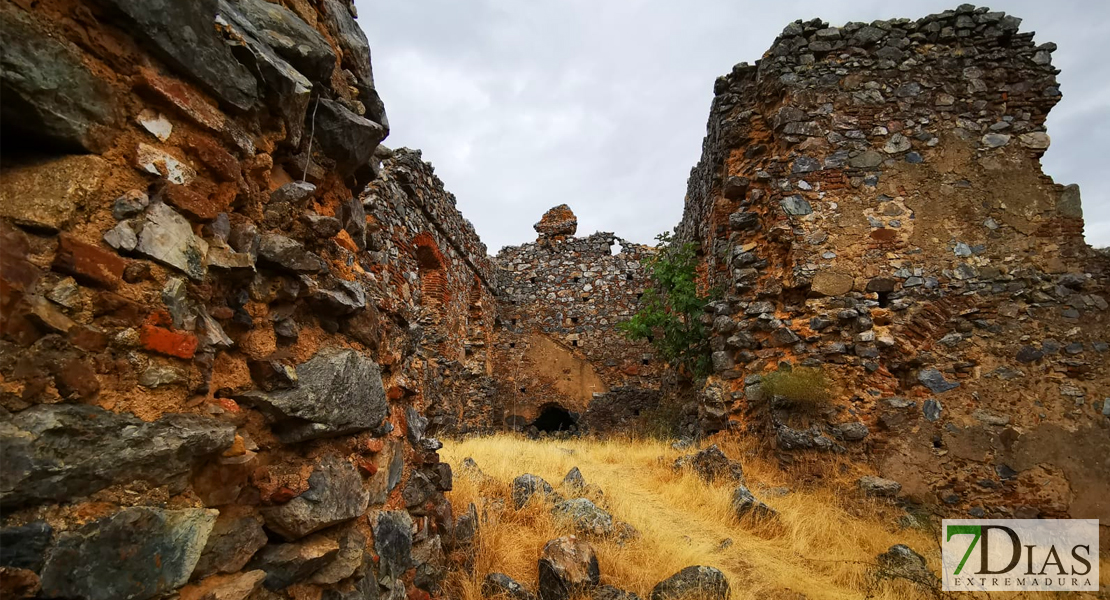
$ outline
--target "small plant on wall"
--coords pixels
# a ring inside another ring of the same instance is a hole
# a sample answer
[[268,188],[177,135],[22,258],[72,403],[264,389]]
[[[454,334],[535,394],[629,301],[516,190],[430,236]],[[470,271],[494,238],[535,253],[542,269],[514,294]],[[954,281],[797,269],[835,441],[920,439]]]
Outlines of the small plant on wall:
[[655,254],[642,260],[651,283],[640,298],[637,312],[627,321],[619,324],[618,328],[631,340],[648,340],[662,357],[681,374],[694,378],[707,375],[711,369],[708,327],[703,319],[710,295],[699,295],[695,279],[697,262],[694,244],[677,242],[669,231],[656,237],[658,243]]

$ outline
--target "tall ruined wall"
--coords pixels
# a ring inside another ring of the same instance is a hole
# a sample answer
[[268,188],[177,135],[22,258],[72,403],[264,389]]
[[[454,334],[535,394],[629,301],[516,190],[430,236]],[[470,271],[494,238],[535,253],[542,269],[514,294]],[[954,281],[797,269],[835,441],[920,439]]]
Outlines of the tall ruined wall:
[[600,233],[576,238],[577,220],[565,204],[549,211],[535,227],[540,234],[537,242],[503,249],[495,258],[502,274],[504,332],[499,333],[496,351],[496,363],[515,367],[504,375],[499,399],[506,423],[517,428],[527,426],[540,416],[544,407],[553,405],[579,415],[585,413],[596,395],[621,394],[626,388],[656,390],[665,364],[655,357],[649,343],[629,341],[615,326],[631,317],[647,278],[641,262],[652,249],[623,240],[610,233]]
[[[99,599],[159,597],[179,593],[181,598],[424,598],[436,594],[454,524],[443,491],[451,488],[451,469],[437,458],[438,441],[424,436],[424,410],[442,386],[440,355],[461,361],[480,341],[458,307],[487,306],[491,266],[429,167],[408,151],[374,153],[389,128],[372,80],[368,46],[348,3],[336,0],[141,2],[114,0],[82,3],[5,1],[0,4],[3,156],[0,185],[0,490],[3,595]],[[357,197],[385,156],[385,168],[366,195]]]
[[[1110,342],[1106,270],[1083,243],[1078,188],[1057,185],[1041,172],[1039,158],[1048,146],[1044,117],[1061,96],[1050,60],[1055,44],[1036,45],[1014,17],[967,5],[930,17],[831,27],[818,20],[790,24],[756,65],[741,64],[717,81],[702,159],[691,174],[680,236],[701,245],[707,281],[730,290],[714,312],[714,375],[706,393],[727,403],[736,421],[766,434],[782,452],[803,448],[853,452],[872,459],[882,474],[900,482],[906,497],[945,504],[955,514],[1108,517]],[[820,367],[835,380],[834,401],[812,417],[766,394],[758,376],[784,364]]]
[[454,197],[446,191],[430,165],[420,160],[420,152],[402,149],[389,152],[378,178],[370,184],[362,196],[369,217],[367,245],[376,263],[372,271],[386,286],[389,301],[404,312],[405,325],[410,327],[422,362],[422,381],[402,382],[394,392],[398,397],[408,397],[430,418],[430,431],[460,432],[466,424],[486,426],[489,420],[489,396],[495,370],[493,350],[500,311],[497,270],[472,226],[456,208]]

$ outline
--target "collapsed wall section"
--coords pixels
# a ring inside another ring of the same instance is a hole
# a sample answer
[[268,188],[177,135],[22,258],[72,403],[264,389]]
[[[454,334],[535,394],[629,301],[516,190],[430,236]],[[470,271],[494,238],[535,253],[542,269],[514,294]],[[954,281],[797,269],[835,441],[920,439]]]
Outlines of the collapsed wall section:
[[[1106,501],[1110,360],[1106,266],[1084,245],[1078,187],[1057,185],[1040,170],[1039,158],[1049,146],[1044,119],[1061,95],[1050,60],[1055,44],[1036,45],[1015,17],[968,5],[914,21],[903,19],[832,27],[819,20],[790,23],[757,65],[741,64],[718,80],[701,161],[691,174],[679,236],[701,247],[706,285],[722,285],[729,293],[714,309],[714,369],[706,395],[728,404],[737,422],[769,434],[777,449],[850,451],[875,458],[881,473],[900,482],[905,495],[970,515],[1052,515],[1107,519]],[[764,388],[760,375],[786,366],[819,368],[832,377],[834,401],[809,415]]]
[[655,356],[649,343],[629,341],[616,326],[631,317],[648,278],[641,261],[653,251],[651,247],[632,243],[608,233],[596,233],[586,237],[574,237],[578,221],[564,204],[549,211],[535,227],[540,234],[536,243],[504,248],[495,258],[501,273],[503,331],[498,336],[496,354],[499,365],[513,365],[513,369],[502,375],[503,383],[499,399],[506,424],[520,429],[531,425],[546,405],[556,405],[579,416],[586,412],[595,398],[626,389],[657,390],[665,364]]

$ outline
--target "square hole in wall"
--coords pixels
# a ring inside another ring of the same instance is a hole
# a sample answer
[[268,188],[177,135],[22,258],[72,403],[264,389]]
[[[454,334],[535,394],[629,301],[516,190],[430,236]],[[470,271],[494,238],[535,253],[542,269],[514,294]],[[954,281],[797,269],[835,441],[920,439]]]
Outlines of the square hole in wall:
[[644,365],[649,365],[650,361],[649,359],[645,358],[641,360],[643,366]]
[[626,280],[633,280],[633,276],[632,273],[626,273]]
[[572,340],[572,344],[574,347],[578,347],[579,345],[579,340]]
[[530,277],[529,281],[531,282],[529,283],[535,284],[537,280],[537,278],[535,277]]
[[573,283],[579,283],[580,281],[580,277],[573,277],[572,280]]
[[510,348],[514,348],[516,347],[516,343],[514,342],[510,342],[509,345]]

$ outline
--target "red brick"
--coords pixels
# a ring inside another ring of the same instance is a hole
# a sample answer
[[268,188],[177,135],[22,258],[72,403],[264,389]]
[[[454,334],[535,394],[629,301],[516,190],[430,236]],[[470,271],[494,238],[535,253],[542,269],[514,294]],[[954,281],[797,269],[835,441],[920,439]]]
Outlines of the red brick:
[[116,289],[122,281],[123,273],[127,265],[126,261],[115,253],[101,248],[95,245],[80,241],[67,234],[62,234],[59,238],[59,246],[53,262],[53,269],[72,275],[83,283]]
[[188,148],[221,182],[233,182],[238,180],[241,170],[239,161],[220,146],[208,139],[197,135],[187,137],[186,144]]
[[224,129],[225,120],[223,115],[217,108],[184,84],[171,78],[161,76],[151,68],[140,68],[140,76],[143,84],[163,100],[175,107],[185,115],[197,123],[219,133]]
[[222,197],[218,196],[215,198],[199,193],[188,187],[175,184],[166,184],[160,191],[158,197],[166,203],[178,209],[191,219],[201,221],[211,221],[227,209],[227,203],[222,201]]
[[147,323],[143,326],[140,332],[140,341],[147,350],[184,359],[190,359],[194,356],[198,343],[196,336],[188,333],[176,331]]

